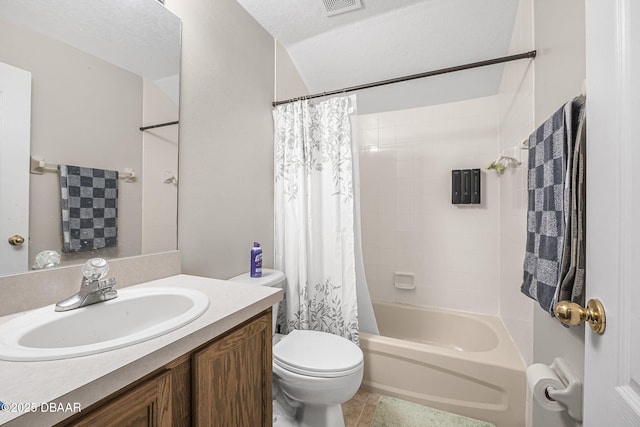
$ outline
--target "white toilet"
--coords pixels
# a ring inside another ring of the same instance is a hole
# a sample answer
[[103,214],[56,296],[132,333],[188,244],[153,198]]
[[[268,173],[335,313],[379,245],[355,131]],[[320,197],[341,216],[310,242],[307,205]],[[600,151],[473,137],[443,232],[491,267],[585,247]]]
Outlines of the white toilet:
[[[316,331],[296,330],[284,336],[275,333],[278,304],[273,306],[273,361],[272,365],[274,389],[274,426],[335,427],[344,427],[344,423],[341,405],[355,395],[361,383],[363,375],[363,353],[357,345],[342,337],[328,333]],[[262,278],[251,278],[248,272],[229,280],[253,285],[277,287],[282,288],[285,278],[284,274],[278,270],[262,269]]]

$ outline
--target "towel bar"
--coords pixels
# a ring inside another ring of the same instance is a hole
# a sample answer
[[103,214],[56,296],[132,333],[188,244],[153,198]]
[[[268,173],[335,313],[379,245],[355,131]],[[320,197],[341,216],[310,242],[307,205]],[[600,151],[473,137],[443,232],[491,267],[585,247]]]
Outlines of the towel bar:
[[[58,173],[58,164],[46,163],[43,158],[36,157],[30,156],[30,173],[35,174],[41,175],[45,173]],[[135,182],[136,178],[136,174],[134,170],[129,168],[125,168],[122,172],[118,171],[118,177],[126,182]]]

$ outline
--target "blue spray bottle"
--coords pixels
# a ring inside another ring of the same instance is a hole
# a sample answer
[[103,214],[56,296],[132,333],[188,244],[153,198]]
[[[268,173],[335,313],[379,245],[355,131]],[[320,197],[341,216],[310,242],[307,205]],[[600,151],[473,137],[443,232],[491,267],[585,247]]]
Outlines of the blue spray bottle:
[[251,250],[251,260],[250,277],[262,277],[262,250],[258,242],[254,242],[253,247]]

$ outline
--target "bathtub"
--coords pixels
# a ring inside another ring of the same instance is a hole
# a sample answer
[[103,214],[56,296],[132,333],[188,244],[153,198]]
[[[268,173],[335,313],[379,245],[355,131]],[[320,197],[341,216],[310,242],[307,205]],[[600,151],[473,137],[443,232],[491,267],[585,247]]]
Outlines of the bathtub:
[[373,301],[374,310],[381,336],[360,333],[360,343],[365,363],[363,385],[368,390],[493,423],[498,427],[519,427],[525,425],[525,406],[526,390],[525,365],[500,319],[496,317],[378,301]]

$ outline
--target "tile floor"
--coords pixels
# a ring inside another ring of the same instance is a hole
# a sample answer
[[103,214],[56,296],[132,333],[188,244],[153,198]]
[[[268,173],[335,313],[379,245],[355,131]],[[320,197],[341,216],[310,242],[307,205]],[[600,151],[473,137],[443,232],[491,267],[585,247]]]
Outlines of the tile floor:
[[376,407],[376,406],[381,395],[369,392],[361,388],[352,399],[343,404],[342,405],[343,414],[345,423],[345,427],[370,427]]

